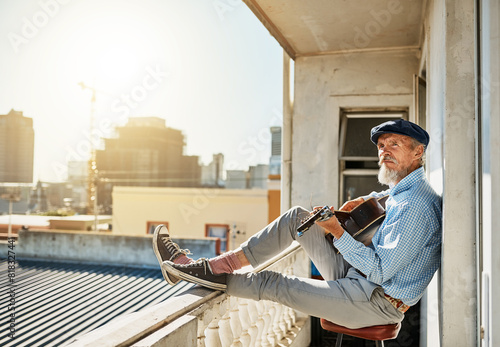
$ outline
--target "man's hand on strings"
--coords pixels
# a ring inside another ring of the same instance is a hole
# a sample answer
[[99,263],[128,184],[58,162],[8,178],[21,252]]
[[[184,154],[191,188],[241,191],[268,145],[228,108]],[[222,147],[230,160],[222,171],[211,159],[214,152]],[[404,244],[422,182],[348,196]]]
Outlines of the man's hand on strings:
[[344,211],[349,212],[359,205],[364,202],[364,198],[360,197],[359,198],[345,202],[340,208],[341,211]]

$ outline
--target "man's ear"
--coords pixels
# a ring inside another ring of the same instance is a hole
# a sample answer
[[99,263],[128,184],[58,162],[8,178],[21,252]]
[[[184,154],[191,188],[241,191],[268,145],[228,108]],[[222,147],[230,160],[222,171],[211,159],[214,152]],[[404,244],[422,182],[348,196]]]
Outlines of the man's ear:
[[424,151],[424,146],[422,145],[418,145],[416,149],[415,154],[416,159],[420,159],[423,155]]

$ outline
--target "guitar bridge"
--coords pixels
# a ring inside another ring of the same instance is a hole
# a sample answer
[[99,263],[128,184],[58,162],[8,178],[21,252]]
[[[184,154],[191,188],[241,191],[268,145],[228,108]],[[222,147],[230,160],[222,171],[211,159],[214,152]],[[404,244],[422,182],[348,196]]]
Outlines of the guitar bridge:
[[329,207],[325,205],[325,206],[315,212],[307,217],[301,220],[301,223],[297,229],[297,233],[300,238],[304,233],[306,231],[317,221],[325,221],[331,218],[334,214],[330,209]]

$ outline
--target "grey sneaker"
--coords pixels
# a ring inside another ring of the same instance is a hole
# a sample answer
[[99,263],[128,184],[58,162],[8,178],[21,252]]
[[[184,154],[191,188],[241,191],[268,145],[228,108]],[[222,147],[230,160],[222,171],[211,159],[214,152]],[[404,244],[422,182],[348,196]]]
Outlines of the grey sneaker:
[[207,259],[202,258],[193,263],[185,265],[175,264],[169,260],[162,263],[162,268],[168,271],[170,275],[178,276],[180,278],[189,282],[195,283],[214,290],[225,290],[227,287],[226,282],[227,274],[213,274]]
[[[184,250],[179,248],[177,244],[173,242],[169,235],[168,229],[162,224],[156,227],[154,232],[153,239],[153,249],[161,266],[164,261],[172,261],[181,255],[186,255],[191,254],[189,250]],[[164,278],[169,284],[174,285],[178,283],[181,279],[168,273],[162,266],[161,269]]]

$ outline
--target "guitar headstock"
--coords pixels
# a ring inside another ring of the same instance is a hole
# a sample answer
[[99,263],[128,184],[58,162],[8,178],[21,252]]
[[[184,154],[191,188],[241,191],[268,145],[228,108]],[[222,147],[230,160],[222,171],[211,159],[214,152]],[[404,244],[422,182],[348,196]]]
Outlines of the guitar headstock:
[[330,208],[326,205],[316,211],[312,214],[305,218],[301,220],[301,225],[297,228],[298,236],[302,236],[304,232],[308,230],[316,221],[325,221],[331,218],[334,214],[330,209]]

